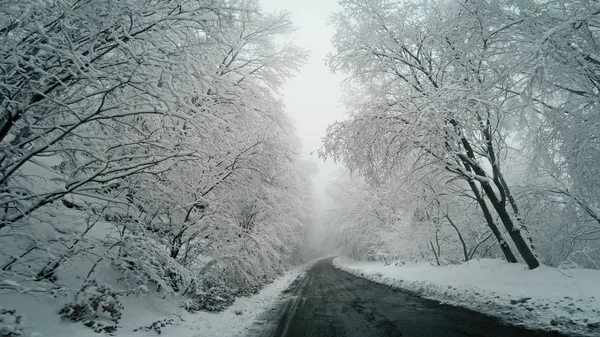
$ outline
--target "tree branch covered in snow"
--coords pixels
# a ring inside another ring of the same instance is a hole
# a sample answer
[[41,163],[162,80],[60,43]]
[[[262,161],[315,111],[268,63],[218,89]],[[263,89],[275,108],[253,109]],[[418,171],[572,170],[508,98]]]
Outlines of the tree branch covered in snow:
[[[351,171],[359,174],[367,184],[358,188],[389,194],[395,209],[404,209],[399,220],[388,221],[379,231],[402,227],[403,222],[421,224],[425,219],[432,227],[431,233],[419,240],[421,258],[432,251],[438,257],[439,225],[449,225],[456,237],[453,244],[465,259],[470,258],[463,234],[476,217],[489,228],[475,233],[473,247],[480,247],[482,237],[494,236],[504,258],[511,263],[523,259],[532,270],[542,262],[557,265],[573,254],[582,258],[588,254],[574,253],[582,249],[597,249],[598,202],[597,169],[598,157],[597,126],[598,22],[598,3],[582,1],[515,2],[509,1],[428,1],[402,2],[382,0],[350,0],[341,2],[342,10],[332,16],[335,51],[329,55],[328,64],[333,71],[348,73],[346,106],[350,117],[329,126],[320,155],[341,162]],[[459,214],[469,210],[463,226],[449,212]],[[402,229],[408,238],[415,229]],[[415,243],[404,238],[398,245]],[[594,257],[585,265],[595,267]],[[336,212],[344,213],[343,202]],[[396,192],[386,189],[395,185]]]
[[302,246],[309,218],[311,192],[308,172],[297,154],[300,145],[275,93],[305,62],[308,53],[286,40],[295,28],[288,13],[262,13],[255,1],[126,0],[122,1],[27,1],[0,4],[0,235],[0,274],[34,283],[64,285],[76,290],[84,282],[111,282],[127,288],[145,287],[164,294],[195,297],[213,287],[226,287],[231,294],[244,293],[243,289],[256,289],[302,258]]

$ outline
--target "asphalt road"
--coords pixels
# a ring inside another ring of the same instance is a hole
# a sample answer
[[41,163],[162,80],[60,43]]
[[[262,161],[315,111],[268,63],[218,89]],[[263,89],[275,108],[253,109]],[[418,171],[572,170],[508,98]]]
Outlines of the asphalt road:
[[417,337],[494,336],[502,337],[521,336],[562,336],[555,333],[526,330],[522,328],[504,325],[496,319],[470,310],[441,304],[359,278],[334,268],[330,258],[319,261],[302,277],[296,280],[285,293],[287,300],[282,303],[281,307],[271,312],[257,333],[261,337],[390,337],[394,336]]

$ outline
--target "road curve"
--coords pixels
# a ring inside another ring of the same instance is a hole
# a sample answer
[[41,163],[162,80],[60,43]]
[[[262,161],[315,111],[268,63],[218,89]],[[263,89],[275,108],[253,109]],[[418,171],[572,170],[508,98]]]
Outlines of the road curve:
[[331,257],[318,262],[302,277],[298,279],[284,293],[287,299],[278,309],[273,311],[265,317],[266,324],[261,325],[255,335],[262,337],[414,337],[496,336],[500,337],[543,336],[563,336],[557,333],[538,331],[531,331],[518,327],[508,326],[491,317],[466,309],[441,304],[356,277],[333,267]]

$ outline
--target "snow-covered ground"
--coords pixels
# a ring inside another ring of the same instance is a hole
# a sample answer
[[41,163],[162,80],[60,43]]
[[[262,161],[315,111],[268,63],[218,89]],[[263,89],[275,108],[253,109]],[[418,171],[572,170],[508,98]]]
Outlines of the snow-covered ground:
[[[268,309],[275,305],[280,294],[298,277],[303,273],[307,266],[303,266],[290,270],[262,290],[254,296],[237,298],[233,305],[226,310],[218,313],[205,312],[189,313],[180,307],[181,299],[163,299],[150,295],[143,297],[130,296],[122,299],[125,309],[117,331],[113,336],[122,337],[135,337],[158,336],[157,330],[142,328],[150,326],[153,322],[166,321],[172,322],[160,329],[163,336],[191,337],[243,336],[257,318]],[[15,309],[25,317],[22,325],[27,336],[58,337],[97,337],[103,335],[94,332],[80,323],[63,322],[57,313],[60,308],[59,300],[51,298],[46,295],[36,296],[29,294],[10,293],[12,294],[0,294],[0,307],[7,309]],[[0,327],[2,324],[2,317],[0,317]]]
[[338,268],[373,281],[406,290],[427,298],[437,300],[444,303],[460,306],[501,318],[509,323],[535,329],[555,330],[572,336],[600,336],[600,270],[577,269],[561,270],[544,266],[530,271],[522,264],[509,264],[503,261],[490,259],[473,260],[463,264],[438,267],[425,263],[406,265],[386,265],[376,262],[359,262],[343,258],[336,258],[333,263]]

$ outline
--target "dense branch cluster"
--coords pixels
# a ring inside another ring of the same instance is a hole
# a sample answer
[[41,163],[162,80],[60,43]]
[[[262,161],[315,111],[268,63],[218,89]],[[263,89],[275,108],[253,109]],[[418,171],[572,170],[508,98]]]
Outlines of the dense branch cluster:
[[600,4],[596,1],[445,1],[343,0],[341,11],[331,18],[337,32],[333,40],[335,51],[328,59],[331,70],[349,73],[347,105],[350,117],[329,127],[320,155],[338,160],[362,178],[339,183],[333,194],[338,206],[332,212],[333,222],[341,214],[357,214],[339,225],[333,234],[349,251],[361,251],[360,257],[376,258],[378,254],[431,259],[466,260],[478,256],[500,256],[510,262],[524,261],[532,270],[542,262],[555,266],[563,262],[596,268],[600,259],[600,190],[598,168],[600,157],[598,99],[600,95]]
[[203,296],[212,288],[225,287],[235,294],[254,292],[286,268],[302,259],[301,250],[309,220],[311,168],[298,157],[299,143],[276,95],[283,82],[297,71],[307,57],[306,52],[283,40],[294,28],[289,13],[263,14],[255,1],[173,0],[145,0],[0,1],[0,278],[25,286],[32,282],[47,282],[45,289],[62,290],[92,281],[109,282],[128,289],[143,286],[151,291],[188,296]]

